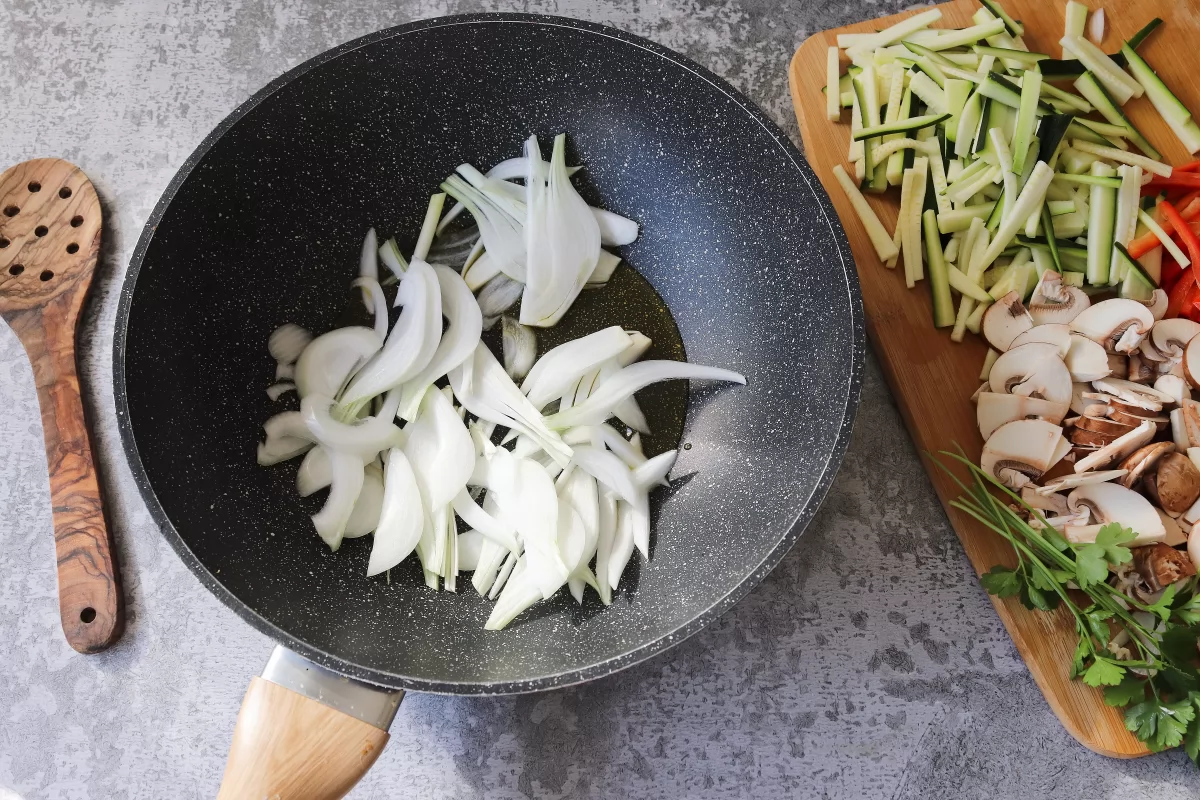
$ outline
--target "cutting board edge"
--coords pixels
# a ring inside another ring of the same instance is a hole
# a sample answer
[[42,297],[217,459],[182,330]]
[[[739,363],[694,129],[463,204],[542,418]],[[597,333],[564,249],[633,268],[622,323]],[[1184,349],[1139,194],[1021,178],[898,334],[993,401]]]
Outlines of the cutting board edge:
[[[1034,643],[1026,636],[1032,631],[1033,613],[1013,601],[988,596],[1035,682],[1055,715],[1068,733],[1086,748],[1100,755],[1122,759],[1140,758],[1152,753],[1121,725],[1122,737],[1112,737],[1112,718],[1120,719],[1120,712],[1105,705],[1100,690],[1092,690],[1099,723],[1103,717],[1110,717],[1109,724],[1099,726],[1111,735],[1105,737],[1097,728],[1086,729],[1078,724],[1059,690],[1064,677],[1049,674],[1036,659]],[[837,28],[814,32],[799,46],[789,62],[788,75],[789,89],[807,158],[813,137],[809,130],[809,115],[804,113],[804,103],[799,90],[801,65],[811,58],[823,64],[828,46],[836,43],[836,34],[877,28],[929,9],[921,8]],[[914,445],[921,451],[923,445],[913,433],[915,425],[907,398],[895,388],[898,384],[893,365],[885,358],[878,358],[880,364]],[[948,504],[954,497],[947,494],[934,472],[937,468],[922,454],[923,465],[957,536],[966,545],[964,537],[977,535],[964,532],[965,522]],[[827,169],[810,160],[814,170],[832,200],[841,187],[828,183]],[[873,314],[865,313],[866,328],[873,350],[880,352]],[[934,7],[943,9],[960,6],[977,7],[971,0],[953,0]],[[970,558],[977,576],[991,568],[992,564],[982,565]],[[850,239],[852,227],[862,225],[856,218],[843,224]],[[817,124],[830,124],[822,113]],[[1121,747],[1114,747],[1113,738],[1119,738]],[[1065,674],[1064,663],[1059,669]],[[820,53],[810,55],[815,48]]]

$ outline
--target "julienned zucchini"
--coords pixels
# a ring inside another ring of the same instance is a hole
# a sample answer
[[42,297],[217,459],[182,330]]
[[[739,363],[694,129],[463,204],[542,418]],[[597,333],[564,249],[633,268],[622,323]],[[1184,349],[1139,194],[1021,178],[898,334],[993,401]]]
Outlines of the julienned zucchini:
[[1129,139],[1148,157],[1155,160],[1161,160],[1161,155],[1133,125],[1123,113],[1118,105],[1108,92],[1091,73],[1085,72],[1075,82],[1075,87],[1096,109],[1109,123],[1127,128],[1129,132]]
[[[1117,192],[1121,183],[1117,179],[1115,187],[1094,182],[1090,187],[1087,259],[1087,280],[1090,285],[1104,285],[1108,282],[1117,211]],[[1091,178],[1111,178],[1117,173],[1114,169],[1101,162],[1097,162],[1092,165]]]
[[951,116],[947,113],[930,114],[864,128],[854,135],[854,139],[858,141],[893,134],[903,134],[912,133],[944,121]]
[[934,327],[948,327],[953,325],[955,320],[955,311],[951,294],[947,267],[944,257],[937,222],[937,216],[932,210],[926,210],[922,216],[923,227],[933,312]]

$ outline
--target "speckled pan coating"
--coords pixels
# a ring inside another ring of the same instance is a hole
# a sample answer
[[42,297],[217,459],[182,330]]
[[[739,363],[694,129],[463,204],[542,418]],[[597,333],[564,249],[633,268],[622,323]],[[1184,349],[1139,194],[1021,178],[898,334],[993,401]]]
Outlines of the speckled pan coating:
[[[849,249],[827,198],[799,153],[765,116],[724,81],[669,50],[615,29],[562,18],[525,15],[469,15],[425,21],[378,32],[330,51],[281,76],[233,112],[186,161],[153,212],[135,252],[121,297],[114,347],[115,393],[124,448],[149,508],[177,552],[208,588],[250,623],[306,656],[350,676],[385,685],[451,693],[513,693],[562,686],[612,673],[684,640],[743,597],[786,554],[818,507],[842,458],[857,403],[864,345],[861,304]],[[286,320],[322,331],[338,322],[366,226],[411,238],[432,188],[462,160],[485,165],[515,154],[529,132],[547,136],[570,131],[574,159],[586,164],[589,199],[642,222],[642,236],[624,255],[657,288],[674,314],[691,360],[740,370],[750,379],[745,389],[693,388],[675,488],[658,494],[653,561],[630,568],[612,607],[604,610],[592,595],[581,609],[564,593],[497,634],[481,630],[490,606],[468,587],[457,595],[428,591],[411,563],[394,571],[390,583],[364,578],[369,540],[348,541],[337,555],[327,551],[294,498],[294,467],[258,468],[253,455],[261,421],[278,409],[263,394],[274,368],[264,348],[269,331]]]

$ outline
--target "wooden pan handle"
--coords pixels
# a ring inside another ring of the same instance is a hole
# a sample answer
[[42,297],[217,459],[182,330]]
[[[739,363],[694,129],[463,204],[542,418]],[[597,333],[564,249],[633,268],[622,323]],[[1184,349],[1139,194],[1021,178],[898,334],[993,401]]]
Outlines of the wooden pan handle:
[[61,295],[40,308],[33,308],[9,318],[10,324],[24,346],[32,366],[41,413],[50,483],[57,564],[60,614],[63,629],[70,646],[82,653],[93,653],[105,649],[119,638],[123,627],[122,597],[115,563],[113,542],[103,509],[97,474],[76,371],[74,338],[76,305],[71,295]]
[[218,800],[332,800],[343,797],[373,765],[390,737],[386,731],[270,681],[257,677],[252,680],[240,710]]

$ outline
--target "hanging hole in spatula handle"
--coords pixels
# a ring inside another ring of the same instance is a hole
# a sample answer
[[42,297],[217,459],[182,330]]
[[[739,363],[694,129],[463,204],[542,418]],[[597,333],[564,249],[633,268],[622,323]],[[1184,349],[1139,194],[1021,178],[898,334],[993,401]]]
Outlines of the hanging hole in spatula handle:
[[105,516],[76,366],[76,337],[78,321],[97,265],[101,232],[101,209],[94,187],[78,167],[58,159],[39,159],[14,166],[0,175],[0,311],[24,347],[32,367],[41,413],[49,473],[62,628],[71,647],[86,654],[105,649],[119,637],[123,626],[122,598],[110,529]]

